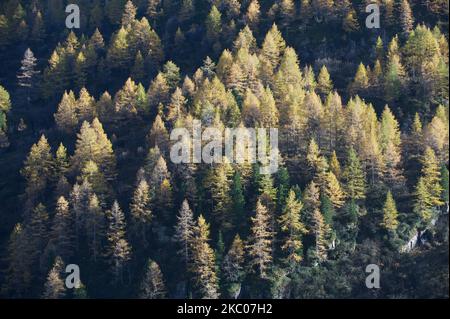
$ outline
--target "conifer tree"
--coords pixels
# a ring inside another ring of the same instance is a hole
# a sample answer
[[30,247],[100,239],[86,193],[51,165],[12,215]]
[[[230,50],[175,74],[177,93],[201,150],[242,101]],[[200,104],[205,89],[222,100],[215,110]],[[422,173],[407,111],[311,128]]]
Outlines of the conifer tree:
[[208,39],[209,40],[213,42],[218,40],[221,32],[222,30],[222,16],[220,12],[215,5],[213,5],[206,19],[205,24],[206,30],[206,35]]
[[180,257],[182,262],[184,263],[185,271],[186,273],[190,270],[189,266],[192,260],[193,252],[192,243],[193,245],[195,227],[195,223],[192,211],[189,207],[187,200],[184,200],[180,209],[179,213],[177,217],[177,222],[175,226],[175,232],[172,240],[176,243],[178,248],[177,253]]
[[118,32],[114,35],[110,46],[108,50],[107,58],[109,62],[111,67],[123,70],[129,67],[132,57],[130,56],[128,39],[127,41],[128,32],[125,28],[121,27]]
[[262,205],[259,200],[256,205],[256,212],[255,217],[251,217],[252,224],[251,229],[251,233],[249,243],[247,246],[249,258],[249,266],[257,273],[260,278],[265,278],[272,262],[272,247],[273,233],[270,228],[270,216],[266,207]]
[[101,253],[102,245],[104,239],[106,227],[106,219],[99,199],[96,194],[92,194],[89,199],[88,209],[86,219],[86,233],[88,242],[88,246],[91,253],[91,258],[95,263]]
[[192,244],[192,258],[191,271],[193,272],[195,284],[198,292],[198,296],[205,299],[216,299],[219,297],[218,286],[218,280],[215,271],[215,257],[214,252],[208,243],[209,239],[209,226],[201,214],[198,219],[196,227],[194,229],[194,238]]
[[150,206],[151,202],[151,198],[150,189],[148,184],[143,178],[139,183],[135,190],[130,206],[130,210],[132,219],[131,229],[133,236],[135,236],[138,244],[137,247],[141,247],[146,248],[148,245],[148,237],[149,225],[151,221],[152,217],[152,211]]
[[87,90],[87,89],[83,87],[80,91],[78,100],[77,100],[76,104],[76,108],[79,121],[83,122],[84,121],[92,121],[96,114],[95,113],[95,100],[90,94]]
[[422,168],[421,172],[423,180],[424,185],[427,190],[429,194],[429,202],[431,206],[439,206],[443,204],[441,199],[441,195],[442,189],[440,182],[441,178],[441,173],[439,164],[437,160],[434,151],[430,147],[426,147],[425,152],[422,158]]
[[78,119],[76,111],[77,107],[74,93],[71,91],[67,92],[66,90],[63,95],[61,102],[59,103],[57,113],[54,114],[55,121],[59,129],[64,132],[69,133],[73,132],[78,124]]
[[109,243],[108,250],[108,255],[112,273],[113,273],[115,282],[119,281],[123,282],[123,271],[130,257],[131,251],[130,247],[125,237],[126,236],[124,215],[117,201],[114,201],[110,211],[108,211],[109,227],[108,225],[107,238]]
[[302,260],[302,247],[301,236],[307,232],[305,227],[300,220],[300,213],[303,207],[302,203],[296,199],[295,192],[291,189],[287,198],[282,214],[279,219],[280,228],[284,236],[283,243],[281,247],[285,254],[285,261],[291,268]]
[[245,274],[244,266],[245,256],[244,245],[239,235],[236,235],[233,240],[233,241],[229,250],[225,256],[222,265],[222,273],[227,290],[228,296],[233,298],[237,298],[240,292],[241,287],[241,283]]
[[124,27],[131,26],[132,22],[135,20],[137,9],[134,5],[132,1],[127,1],[126,5],[125,3],[124,12],[122,16],[121,23],[121,25]]
[[399,223],[397,219],[398,219],[398,213],[395,202],[392,195],[391,191],[388,191],[383,209],[383,221],[381,224],[386,230],[391,231],[395,231],[397,228]]
[[69,168],[69,161],[66,148],[61,142],[56,152],[56,154],[53,167],[54,166],[53,178],[56,182],[57,181],[66,174]]
[[153,260],[149,259],[147,263],[145,274],[143,280],[141,284],[141,289],[140,298],[145,299],[161,299],[165,298],[166,294],[166,290],[162,274],[159,265]]
[[21,62],[21,66],[19,72],[17,76],[18,81],[18,85],[23,88],[24,88],[26,96],[27,105],[29,106],[29,104],[32,98],[34,91],[36,83],[36,77],[40,72],[36,70],[37,64],[37,60],[34,56],[33,52],[28,48],[25,52],[24,56]]
[[345,194],[341,188],[340,184],[333,172],[329,171],[326,175],[326,180],[325,193],[335,208],[339,208],[343,206],[345,202],[344,200]]
[[45,206],[40,202],[34,209],[31,213],[30,217],[29,222],[26,226],[30,241],[29,243],[30,247],[30,257],[35,267],[41,266],[38,264],[39,258],[43,251],[46,245],[49,234],[48,229],[48,214]]
[[321,262],[327,259],[327,243],[326,236],[329,231],[329,227],[324,221],[323,216],[319,209],[315,209],[312,216],[312,220],[313,226],[311,230],[315,238],[315,257]]
[[331,91],[333,88],[333,84],[330,78],[330,76],[327,69],[325,65],[323,65],[318,76],[317,81],[318,82],[317,89],[319,94],[324,97],[328,95]]
[[75,238],[73,230],[73,225],[74,221],[73,216],[69,208],[69,204],[67,200],[62,196],[58,198],[56,205],[56,213],[53,222],[51,236],[51,240],[55,246],[55,254],[63,258],[68,259],[74,255],[75,244]]
[[260,5],[258,1],[259,0],[252,0],[249,5],[247,9],[247,11],[244,17],[246,23],[249,27],[254,29],[258,26],[260,18]]
[[245,200],[241,178],[241,173],[237,170],[234,175],[230,192],[230,197],[232,198],[231,207],[233,219],[233,224],[239,229],[239,233],[244,231],[244,227],[247,223],[245,212]]
[[40,195],[45,189],[52,174],[53,158],[50,147],[46,138],[43,134],[39,141],[31,147],[31,149],[24,163],[24,166],[21,172],[26,181],[26,188],[25,192],[30,200]]
[[363,95],[368,88],[369,86],[369,79],[366,68],[365,68],[364,64],[360,63],[359,65],[352,84],[351,83],[350,90],[351,94],[356,94]]
[[354,149],[352,147],[348,153],[347,164],[343,172],[343,177],[346,193],[350,199],[355,200],[364,199],[366,190],[366,182],[365,173],[362,167],[359,159]]
[[413,28],[414,20],[411,8],[408,0],[402,0],[400,6],[400,11],[399,9],[400,15],[400,23],[402,31],[402,33],[406,36],[408,36],[410,32],[411,32]]
[[64,265],[62,260],[59,256],[55,260],[54,264],[47,277],[47,280],[44,287],[44,291],[42,297],[45,299],[59,299],[63,298],[66,292],[65,289],[65,285],[61,277],[61,273],[63,269]]

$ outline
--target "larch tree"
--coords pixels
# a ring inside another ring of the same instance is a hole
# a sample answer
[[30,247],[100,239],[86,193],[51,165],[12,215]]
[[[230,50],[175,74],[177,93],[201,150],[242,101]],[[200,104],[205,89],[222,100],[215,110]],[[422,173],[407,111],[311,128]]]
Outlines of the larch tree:
[[21,62],[21,66],[18,74],[17,75],[18,83],[19,87],[24,88],[26,96],[27,106],[29,106],[33,95],[36,83],[36,77],[40,72],[36,70],[37,64],[37,60],[29,47],[25,52],[23,58]]
[[408,36],[409,34],[413,29],[414,23],[414,19],[412,11],[408,0],[402,0],[400,6],[399,10],[400,14],[400,20],[399,20],[402,32],[405,36]]
[[24,167],[20,170],[26,181],[26,189],[25,191],[28,197],[31,201],[39,196],[46,188],[52,173],[53,157],[50,146],[45,136],[43,134],[38,142],[33,145],[24,163]]
[[260,5],[258,1],[259,0],[252,0],[249,5],[247,9],[247,11],[244,17],[246,24],[251,28],[255,28],[258,26],[260,19]]
[[317,89],[319,94],[323,97],[327,96],[332,90],[333,88],[333,84],[331,80],[330,75],[325,65],[323,65],[321,69],[317,78],[317,85],[316,89]]
[[85,227],[86,225],[86,235],[90,252],[90,256],[95,263],[101,254],[102,244],[104,240],[106,228],[106,218],[105,214],[101,205],[102,204],[96,194],[92,194],[89,198],[89,200]]
[[249,259],[249,265],[254,272],[255,270],[260,278],[266,278],[267,274],[272,262],[272,247],[273,233],[271,230],[270,221],[271,217],[266,207],[262,205],[259,200],[256,205],[256,212],[255,216],[251,218],[252,223],[249,243],[246,248],[247,248]]
[[142,299],[162,299],[166,297],[166,290],[164,281],[162,273],[158,264],[154,260],[148,259],[146,267],[144,277],[141,283],[140,293],[139,297]]
[[132,220],[131,226],[131,230],[133,235],[136,239],[137,247],[142,247],[144,250],[148,245],[149,227],[152,219],[151,200],[151,195],[150,188],[147,182],[143,178],[139,183],[134,192],[131,204],[130,205],[130,209]]
[[391,232],[393,232],[397,229],[399,224],[398,219],[398,212],[396,206],[396,204],[392,195],[391,191],[388,191],[383,209],[383,220],[381,224],[382,227]]
[[131,26],[132,22],[134,21],[136,16],[137,10],[136,6],[134,5],[132,1],[127,1],[126,5],[125,3],[124,11],[122,15],[121,24],[123,27],[127,27]]
[[195,223],[192,210],[191,210],[187,201],[188,200],[184,200],[180,209],[179,213],[177,217],[177,222],[175,228],[175,233],[173,239],[177,244],[179,249],[178,249],[177,253],[185,264],[186,270],[191,259],[191,245],[193,241],[194,237]]
[[126,240],[125,219],[124,215],[117,201],[114,201],[110,211],[107,214],[109,220],[109,224],[107,232],[108,248],[108,255],[112,273],[114,277],[114,281],[117,283],[118,281],[123,282],[123,271],[131,256],[131,248]]
[[312,227],[311,231],[315,238],[315,258],[320,262],[321,262],[327,259],[327,253],[328,247],[326,237],[330,230],[328,225],[324,222],[323,216],[319,209],[315,209],[312,216],[313,227]]
[[61,258],[57,257],[52,268],[48,274],[43,293],[41,298],[48,299],[60,299],[64,297],[66,292],[65,284],[61,276],[62,271],[64,266],[64,264]]
[[74,131],[78,124],[77,109],[77,105],[75,96],[73,91],[66,92],[65,91],[63,95],[62,99],[58,106],[57,112],[54,115],[55,121],[58,129],[67,133],[71,133]]
[[208,243],[209,239],[209,226],[203,216],[201,214],[197,220],[197,224],[194,230],[194,238],[192,242],[192,256],[191,271],[194,275],[195,286],[199,297],[205,299],[216,299],[219,297],[218,284],[218,279],[215,270],[215,258],[214,251]]
[[346,195],[342,189],[340,184],[337,178],[333,172],[329,171],[326,175],[325,180],[326,180],[325,191],[326,196],[327,196],[335,208],[339,208],[343,206],[345,202],[345,200],[344,199]]
[[383,178],[387,186],[395,192],[400,190],[404,184],[404,179],[402,170],[400,166],[401,164],[401,143],[399,126],[397,121],[387,105],[386,105],[381,117],[380,130],[380,147],[385,165],[383,174]]

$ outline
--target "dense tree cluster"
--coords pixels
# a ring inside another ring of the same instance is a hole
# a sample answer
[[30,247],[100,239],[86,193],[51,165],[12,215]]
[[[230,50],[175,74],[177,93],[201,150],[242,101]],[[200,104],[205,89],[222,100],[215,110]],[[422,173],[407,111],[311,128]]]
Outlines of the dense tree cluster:
[[[399,284],[403,277],[417,276],[414,263],[428,255],[448,254],[448,205],[449,117],[448,94],[448,1],[380,1],[383,28],[377,31],[364,29],[365,7],[360,1],[178,0],[112,0],[76,1],[84,12],[80,30],[62,30],[65,0],[31,1],[9,0],[0,5],[0,54],[26,45],[17,57],[21,67],[6,76],[18,78],[13,85],[0,75],[0,144],[7,159],[24,158],[19,178],[24,188],[13,191],[20,214],[11,218],[10,238],[0,238],[0,251],[6,256],[0,281],[2,295],[12,297],[73,298],[99,297],[180,298],[207,298],[416,297],[424,294]],[[273,175],[260,174],[261,163],[231,163],[224,158],[220,163],[178,164],[170,162],[170,130],[182,127],[192,129],[195,118],[208,127],[277,127],[279,131],[279,170]],[[375,292],[364,289],[365,265],[372,263],[383,265],[390,288]],[[80,265],[83,285],[73,290],[65,288],[63,266],[70,263]],[[428,296],[448,296],[448,269],[447,281],[435,282]],[[441,276],[448,264],[440,260],[432,270]],[[32,52],[47,41],[54,46]],[[3,181],[0,201],[12,192],[3,192]],[[6,122],[11,113],[15,127]],[[417,238],[417,248],[410,245]]]

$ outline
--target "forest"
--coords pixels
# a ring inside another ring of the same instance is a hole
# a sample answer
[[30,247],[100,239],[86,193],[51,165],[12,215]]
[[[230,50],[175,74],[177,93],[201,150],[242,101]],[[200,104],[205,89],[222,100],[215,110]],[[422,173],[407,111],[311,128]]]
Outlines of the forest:
[[[381,299],[449,298],[449,87],[449,0],[4,0],[0,1],[0,298],[90,299],[98,298],[187,299],[342,299],[377,298]],[[204,163],[175,163],[171,160],[172,130],[185,127],[190,133],[198,120],[204,128],[278,128],[278,170],[272,174],[262,174],[260,161]],[[79,27],[67,28],[68,4],[79,7]],[[379,28],[366,27],[370,3],[379,9]],[[369,264],[379,269],[379,285],[367,286]],[[80,277],[74,286],[67,285],[68,267],[75,265]]]

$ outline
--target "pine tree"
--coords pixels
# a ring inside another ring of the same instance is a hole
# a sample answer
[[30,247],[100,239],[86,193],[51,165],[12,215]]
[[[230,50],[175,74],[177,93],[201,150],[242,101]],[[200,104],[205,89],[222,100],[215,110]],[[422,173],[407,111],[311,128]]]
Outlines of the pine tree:
[[14,227],[9,239],[7,250],[8,255],[7,256],[8,267],[5,274],[5,287],[2,288],[6,291],[12,296],[24,298],[28,293],[33,274],[30,255],[30,249],[29,244],[30,242],[29,235],[22,225],[18,222]]
[[366,191],[366,180],[365,173],[363,169],[359,159],[354,149],[352,147],[348,153],[347,164],[345,168],[343,173],[343,177],[346,193],[350,199],[355,200],[364,199]]
[[59,299],[63,298],[66,292],[65,289],[65,285],[61,277],[61,273],[64,265],[62,260],[59,256],[55,260],[53,267],[50,271],[47,277],[47,280],[44,287],[44,291],[41,298],[48,299]]
[[237,298],[240,292],[241,287],[241,283],[245,274],[244,265],[245,258],[244,245],[238,234],[234,238],[230,248],[228,252],[224,258],[222,265],[222,274],[227,290],[228,296],[233,298]]
[[447,213],[449,212],[449,171],[445,165],[442,165],[441,168],[441,186],[443,190],[442,193],[442,200],[445,204]]
[[233,219],[233,224],[239,229],[239,233],[244,231],[245,227],[247,223],[245,212],[245,200],[241,178],[241,175],[239,171],[236,171],[234,175],[230,192],[230,197],[233,199],[231,203],[231,208]]
[[[9,94],[7,90],[5,90],[0,84],[0,140],[3,134],[4,135],[6,139],[7,125],[6,114],[8,113],[11,107],[10,95]],[[1,144],[1,139],[0,142]]]
[[125,28],[121,27],[118,32],[114,35],[110,46],[108,50],[107,59],[109,62],[111,67],[123,70],[129,67],[130,62],[132,58],[129,51],[129,44],[127,38],[128,32]]
[[149,186],[143,178],[139,183],[135,190],[130,206],[130,210],[132,219],[131,230],[134,237],[135,235],[137,244],[136,247],[141,247],[145,249],[148,245],[148,236],[149,226],[152,218],[151,201],[151,197],[150,190]]
[[256,212],[255,217],[251,217],[252,224],[251,229],[251,233],[249,243],[247,246],[249,258],[249,266],[256,271],[260,278],[266,278],[268,269],[269,269],[272,262],[272,247],[273,233],[270,228],[270,216],[266,207],[262,205],[259,200],[256,205]]
[[115,282],[119,281],[123,282],[123,270],[128,260],[130,259],[131,249],[125,237],[125,220],[124,215],[117,201],[114,201],[110,211],[107,214],[109,220],[109,224],[107,234],[107,238],[109,243],[108,250],[108,256]]
[[383,221],[381,224],[382,228],[383,227],[387,230],[392,232],[396,230],[398,226],[399,222],[398,221],[398,212],[396,206],[396,204],[393,198],[391,191],[388,191],[383,209]]
[[31,213],[30,217],[29,222],[26,226],[26,230],[29,235],[30,243],[29,241],[30,249],[30,257],[33,262],[34,266],[39,268],[39,263],[38,265],[39,258],[43,252],[46,245],[49,234],[48,227],[48,214],[45,206],[40,202],[34,209]]
[[392,101],[397,99],[401,96],[402,92],[405,82],[405,71],[399,57],[397,53],[393,53],[388,55],[388,59],[385,76],[384,83],[385,96],[387,101]]
[[75,84],[78,89],[79,89],[83,88],[86,84],[87,80],[87,72],[88,62],[84,53],[80,52],[77,56],[75,60],[74,72],[75,76]]
[[147,3],[147,10],[146,12],[149,17],[153,19],[151,20],[155,20],[163,14],[163,12],[161,6],[161,0],[148,0]]
[[86,219],[86,232],[90,254],[93,261],[96,262],[99,255],[100,255],[102,247],[102,243],[104,239],[106,227],[106,219],[99,199],[96,194],[92,194],[89,199],[88,209]]
[[206,188],[210,190],[212,208],[214,216],[214,222],[221,228],[219,229],[228,230],[233,226],[230,214],[230,196],[229,198],[231,184],[230,177],[230,172],[231,168],[229,163],[219,163],[215,168],[210,170],[206,182]]
[[215,5],[213,5],[206,19],[205,24],[206,30],[206,35],[209,41],[214,42],[218,40],[221,32],[222,30],[222,22],[221,20],[222,16],[220,12]]
[[348,11],[343,21],[343,22],[342,26],[345,32],[350,33],[356,32],[358,31],[360,27],[358,22],[357,15],[356,11],[353,9],[349,10]]
[[192,259],[191,270],[194,275],[194,280],[197,290],[198,296],[205,299],[216,299],[219,297],[218,286],[218,280],[215,271],[215,259],[214,252],[208,243],[209,239],[209,226],[201,214],[197,220],[197,225],[194,230],[194,238],[192,244]]
[[293,267],[302,260],[302,247],[301,236],[307,232],[305,227],[300,220],[300,213],[303,207],[302,203],[296,199],[295,192],[291,189],[287,198],[282,214],[278,220],[282,232],[284,237],[281,248],[285,253],[285,261],[288,266]]
[[55,254],[67,260],[74,255],[75,244],[75,235],[73,231],[73,222],[74,224],[73,216],[69,208],[69,204],[67,200],[62,196],[58,198],[56,205],[56,213],[53,222],[51,234],[51,240],[55,246]]
[[161,299],[165,298],[166,294],[166,290],[161,271],[159,265],[153,260],[149,259],[147,263],[145,274],[143,280],[141,284],[141,289],[140,298],[145,299]]
[[131,70],[131,74],[132,78],[138,82],[144,81],[145,77],[145,66],[144,59],[140,50],[136,53],[134,64]]

